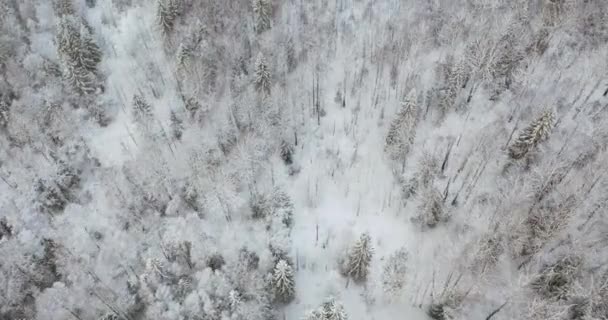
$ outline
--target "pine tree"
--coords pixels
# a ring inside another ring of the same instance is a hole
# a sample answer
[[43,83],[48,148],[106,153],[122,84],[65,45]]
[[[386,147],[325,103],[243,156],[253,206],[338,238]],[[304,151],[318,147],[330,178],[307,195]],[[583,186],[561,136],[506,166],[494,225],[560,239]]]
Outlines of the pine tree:
[[65,16],[61,18],[58,28],[57,39],[57,49],[64,66],[64,78],[73,88],[81,94],[89,94],[95,92],[95,75],[97,71],[97,66],[101,60],[101,51],[93,39],[88,28],[75,18],[71,16]]
[[135,94],[133,98],[133,116],[135,120],[141,123],[145,123],[153,117],[153,113],[151,105],[147,103],[147,102],[142,96]]
[[184,43],[180,43],[180,44],[177,51],[176,57],[178,70],[187,70],[190,64],[190,59],[192,54],[192,50],[191,47]]
[[266,96],[270,94],[271,89],[271,85],[270,72],[266,60],[261,52],[260,52],[257,57],[255,64],[255,84],[256,90],[262,94],[266,95]]
[[293,157],[294,148],[291,143],[285,140],[282,140],[280,147],[280,154],[281,158],[284,162],[287,165],[291,165],[293,162],[292,156]]
[[55,12],[55,14],[59,17],[61,17],[65,15],[73,15],[74,13],[74,8],[72,2],[72,0],[55,0],[53,3],[53,8]]
[[405,281],[406,271],[406,264],[408,257],[406,250],[402,248],[390,256],[384,267],[382,278],[383,287],[385,292],[392,295],[398,293],[403,287]]
[[347,316],[343,306],[339,303],[334,300],[335,299],[331,299],[323,304],[321,313],[323,317],[323,320],[346,320]]
[[404,160],[414,142],[416,131],[417,117],[418,109],[416,101],[416,92],[413,90],[403,102],[401,108],[396,117],[391,123],[386,139],[385,151],[395,160],[399,159]]
[[532,149],[540,143],[548,138],[555,124],[555,115],[553,111],[547,108],[541,115],[526,128],[522,131],[517,139],[509,148],[509,156],[514,159],[521,159]]
[[165,34],[169,34],[173,29],[175,24],[175,21],[179,13],[179,0],[157,0],[157,6],[156,17],[157,23],[164,35]]
[[308,313],[304,316],[304,320],[324,320],[324,317],[322,311],[315,309],[316,310],[311,310],[307,312]]
[[293,270],[291,266],[284,260],[281,259],[276,263],[273,274],[273,278],[272,282],[275,299],[282,302],[286,303],[291,301],[294,297],[295,291],[295,286]]
[[95,92],[96,88],[94,78],[92,74],[84,69],[78,67],[70,64],[67,64],[64,69],[64,78],[69,85],[80,94],[90,94]]
[[285,46],[286,54],[286,61],[288,73],[294,71],[297,65],[295,46],[293,39],[293,38],[290,37],[287,41]]
[[350,252],[348,260],[347,269],[348,275],[356,281],[361,282],[366,280],[369,270],[369,265],[370,265],[373,253],[373,249],[370,236],[366,233],[363,233],[353,247]]
[[183,126],[183,122],[178,116],[175,111],[171,111],[170,115],[171,127],[171,131],[173,138],[177,140],[181,140],[184,128]]
[[418,215],[412,219],[417,222],[422,226],[432,228],[438,225],[439,223],[447,221],[449,217],[444,206],[442,193],[439,190],[432,186],[428,186],[420,191],[418,194],[418,205],[417,207]]
[[256,26],[255,28],[258,33],[261,33],[271,28],[271,24],[272,6],[271,0],[252,0],[252,5],[255,16]]
[[80,62],[83,67],[87,70],[93,73],[97,73],[97,66],[101,60],[102,55],[99,47],[94,41],[91,34],[87,29],[83,27],[81,31],[80,43],[81,49],[79,56]]
[[10,108],[8,103],[6,102],[0,97],[0,129],[6,129],[9,123],[10,119]]

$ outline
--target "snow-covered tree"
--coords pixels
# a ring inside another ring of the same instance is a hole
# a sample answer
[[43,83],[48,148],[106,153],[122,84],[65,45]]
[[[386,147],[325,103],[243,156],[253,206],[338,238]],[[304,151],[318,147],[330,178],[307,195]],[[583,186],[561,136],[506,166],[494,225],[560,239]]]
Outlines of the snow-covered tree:
[[266,60],[263,54],[260,52],[257,57],[255,63],[255,77],[254,81],[256,89],[259,93],[265,96],[269,95],[271,90],[271,77],[269,68]]
[[289,263],[284,260],[279,260],[274,267],[272,283],[274,294],[275,299],[284,303],[290,302],[294,298],[295,290],[295,285],[293,269]]
[[406,157],[409,152],[414,140],[416,133],[416,129],[418,109],[416,101],[417,97],[415,90],[413,90],[402,103],[401,109],[400,109],[395,118],[391,123],[386,139],[385,149],[391,158],[405,162]]
[[405,282],[406,272],[407,271],[406,264],[408,257],[407,251],[403,248],[397,251],[390,256],[387,261],[383,269],[382,280],[382,284],[385,292],[390,296],[398,294],[403,287]]
[[346,269],[347,275],[357,282],[362,282],[366,280],[369,272],[369,268],[373,253],[373,248],[369,234],[363,233],[351,249],[347,261]]
[[6,129],[9,123],[10,119],[10,111],[9,104],[2,99],[0,97],[0,129]]
[[330,299],[323,303],[321,307],[322,316],[324,320],[347,320],[347,315],[342,304],[338,302],[334,299]]
[[413,221],[419,224],[424,228],[434,228],[439,224],[448,220],[449,216],[443,202],[443,195],[438,189],[432,186],[430,186],[421,190],[417,193],[417,199],[418,205],[416,209],[418,214],[411,219]]
[[286,140],[282,140],[281,142],[280,149],[280,155],[285,164],[289,165],[293,163],[293,158],[294,148],[292,144]]
[[145,100],[143,96],[136,94],[133,97],[133,101],[132,103],[133,109],[132,113],[135,120],[141,123],[145,123],[149,121],[153,117],[153,113],[152,106]]
[[258,33],[261,33],[271,28],[271,24],[272,10],[272,5],[271,0],[252,0],[252,4],[253,10],[255,17],[255,28]]
[[53,8],[55,12],[56,15],[60,17],[66,15],[73,15],[74,13],[74,9],[73,5],[72,0],[54,0],[53,3]]
[[184,128],[183,124],[183,120],[179,117],[175,111],[171,111],[170,115],[171,127],[171,133],[173,138],[177,140],[181,140]]
[[179,14],[180,4],[180,0],[157,0],[156,20],[157,24],[160,27],[163,34],[168,34],[174,29],[175,21]]
[[180,43],[176,55],[176,61],[178,70],[186,70],[188,69],[190,65],[190,61],[192,57],[192,49],[188,44],[184,43]]
[[64,66],[64,77],[69,84],[81,94],[89,94],[95,92],[95,82],[97,67],[102,57],[100,49],[94,41],[88,28],[79,20],[72,16],[63,16],[60,20],[57,33],[57,49]]
[[548,138],[555,123],[555,113],[550,109],[545,109],[540,116],[521,132],[519,136],[509,147],[509,154],[512,159],[522,159],[529,151]]

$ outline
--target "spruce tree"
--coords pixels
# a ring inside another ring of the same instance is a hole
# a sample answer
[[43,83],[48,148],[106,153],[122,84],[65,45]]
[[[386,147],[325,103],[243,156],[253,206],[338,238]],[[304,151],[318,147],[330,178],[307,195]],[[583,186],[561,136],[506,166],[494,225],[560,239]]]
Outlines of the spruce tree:
[[171,131],[173,138],[177,140],[181,140],[184,128],[183,126],[183,122],[178,116],[175,111],[171,111],[170,115],[171,127]]
[[185,43],[180,43],[180,44],[177,51],[176,57],[178,70],[187,70],[189,66],[190,60],[192,54],[192,50],[190,46]]
[[70,64],[67,64],[64,69],[64,78],[67,83],[76,91],[81,94],[90,94],[96,91],[94,78],[92,74],[84,69]]
[[548,138],[555,124],[555,115],[552,110],[546,109],[540,116],[521,132],[519,136],[516,140],[509,148],[509,156],[514,159],[522,159],[530,150],[534,148],[540,143]]
[[382,281],[383,287],[385,292],[391,295],[397,294],[403,287],[405,281],[406,271],[406,264],[408,257],[406,250],[402,248],[390,256],[384,267],[382,277]]
[[323,313],[318,309],[314,309],[316,310],[311,310],[307,312],[308,313],[304,316],[304,320],[324,320],[324,318]]
[[268,65],[262,53],[260,52],[257,57],[255,64],[255,86],[257,91],[261,94],[265,95],[269,95],[271,90],[271,84],[270,73]]
[[386,139],[385,151],[395,160],[399,159],[404,160],[405,157],[409,152],[414,141],[416,130],[418,108],[416,101],[416,92],[412,91],[402,103],[401,109],[397,114],[395,118],[391,123]]
[[179,0],[157,0],[157,6],[156,17],[157,25],[160,27],[163,34],[168,34],[174,29],[175,21],[179,13]]
[[53,9],[58,17],[61,17],[65,15],[73,15],[74,13],[74,9],[73,5],[72,0],[54,0],[53,5]]
[[323,317],[323,320],[346,320],[347,316],[343,306],[339,303],[334,300],[335,299],[331,299],[323,303],[321,313]]
[[145,123],[153,117],[153,113],[151,105],[145,100],[142,96],[135,94],[133,98],[133,116],[135,120],[141,123]]
[[8,103],[6,102],[0,97],[0,129],[6,129],[9,123],[10,117],[10,108]]
[[293,162],[293,157],[294,149],[293,145],[289,142],[285,140],[281,140],[280,151],[280,155],[282,160],[283,160],[286,165],[291,165]]
[[365,281],[367,277],[373,253],[373,249],[370,236],[366,233],[363,233],[353,247],[350,252],[347,264],[347,274],[354,280],[358,282]]
[[292,268],[285,260],[281,259],[276,264],[274,269],[272,283],[275,300],[286,303],[291,301],[294,297],[295,291],[295,286],[293,270]]
[[58,28],[57,39],[57,49],[64,66],[64,79],[78,92],[82,94],[89,94],[95,92],[95,82],[97,66],[101,60],[101,51],[91,36],[90,31],[82,22],[71,16],[63,16],[60,21]]
[[252,0],[252,5],[255,16],[255,21],[256,23],[255,28],[258,33],[261,33],[271,28],[271,24],[272,6],[271,0]]

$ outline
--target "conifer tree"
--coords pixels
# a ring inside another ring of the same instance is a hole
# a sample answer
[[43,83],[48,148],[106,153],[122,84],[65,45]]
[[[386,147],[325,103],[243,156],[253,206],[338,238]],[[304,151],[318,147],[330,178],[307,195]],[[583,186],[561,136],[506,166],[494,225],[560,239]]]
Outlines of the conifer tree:
[[285,164],[289,165],[293,163],[293,158],[292,160],[294,149],[293,145],[289,142],[285,140],[281,140],[280,151],[280,155]]
[[323,317],[323,320],[346,320],[347,316],[343,306],[339,303],[334,300],[335,299],[331,299],[323,304],[321,313]]
[[252,5],[255,16],[256,25],[255,28],[258,33],[261,33],[271,28],[271,24],[272,6],[271,0],[252,0]]
[[151,105],[145,100],[142,96],[135,94],[133,98],[133,116],[135,120],[139,122],[144,123],[151,119],[153,117],[153,113]]
[[255,86],[257,91],[262,94],[266,96],[270,94],[271,89],[271,85],[270,72],[266,60],[261,52],[260,52],[257,57],[255,64]]
[[320,309],[316,309],[308,311],[304,318],[304,320],[324,320],[323,314]]
[[65,15],[73,15],[74,13],[74,8],[72,2],[72,0],[54,0],[53,4],[53,8],[55,12],[55,14],[59,17],[61,17]]
[[178,116],[175,111],[171,111],[170,115],[171,127],[171,131],[173,138],[177,140],[181,140],[184,128],[183,126],[183,122]]
[[548,138],[555,124],[555,115],[552,110],[546,109],[538,118],[522,131],[517,139],[509,148],[509,156],[514,159],[520,159],[526,155],[529,151]]
[[416,93],[414,89],[403,102],[401,108],[396,117],[391,123],[386,139],[385,151],[395,160],[399,159],[404,160],[405,156],[409,153],[411,147],[414,142],[416,131],[417,117],[418,109],[416,101]]
[[64,77],[65,81],[80,94],[90,94],[95,92],[95,82],[92,74],[84,69],[73,65],[67,64],[64,69]]
[[285,260],[281,259],[276,264],[274,269],[272,282],[275,299],[282,302],[286,303],[290,301],[294,298],[295,290],[295,286],[293,270],[291,266]]
[[10,117],[10,108],[8,103],[4,101],[0,97],[0,129],[6,129],[9,123]]
[[370,265],[373,253],[373,249],[370,236],[366,233],[363,233],[355,244],[351,250],[348,258],[347,267],[347,274],[357,282],[361,282],[366,280],[369,270],[369,265]]
[[382,278],[382,282],[385,292],[392,295],[398,293],[403,287],[405,281],[407,256],[408,257],[406,250],[402,248],[390,256],[384,267]]
[[180,44],[177,51],[176,57],[178,70],[185,70],[189,67],[190,59],[192,54],[192,50],[191,47],[184,43],[180,43]]
[[88,28],[75,18],[71,16],[63,16],[60,21],[58,28],[57,39],[57,49],[64,66],[64,79],[77,91],[82,94],[89,94],[95,92],[95,75],[97,71],[97,66],[101,60],[101,51],[93,39]]
[[157,23],[164,35],[165,34],[169,34],[173,29],[175,24],[175,21],[179,13],[179,0],[157,0],[157,6],[156,17]]

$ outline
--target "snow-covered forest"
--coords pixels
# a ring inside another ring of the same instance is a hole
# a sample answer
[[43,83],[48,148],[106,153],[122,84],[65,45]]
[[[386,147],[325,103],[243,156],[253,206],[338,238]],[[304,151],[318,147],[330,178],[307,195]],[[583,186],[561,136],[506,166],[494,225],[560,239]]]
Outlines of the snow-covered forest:
[[601,0],[0,0],[0,320],[361,320],[368,319],[457,320],[607,320],[608,311],[608,2]]

